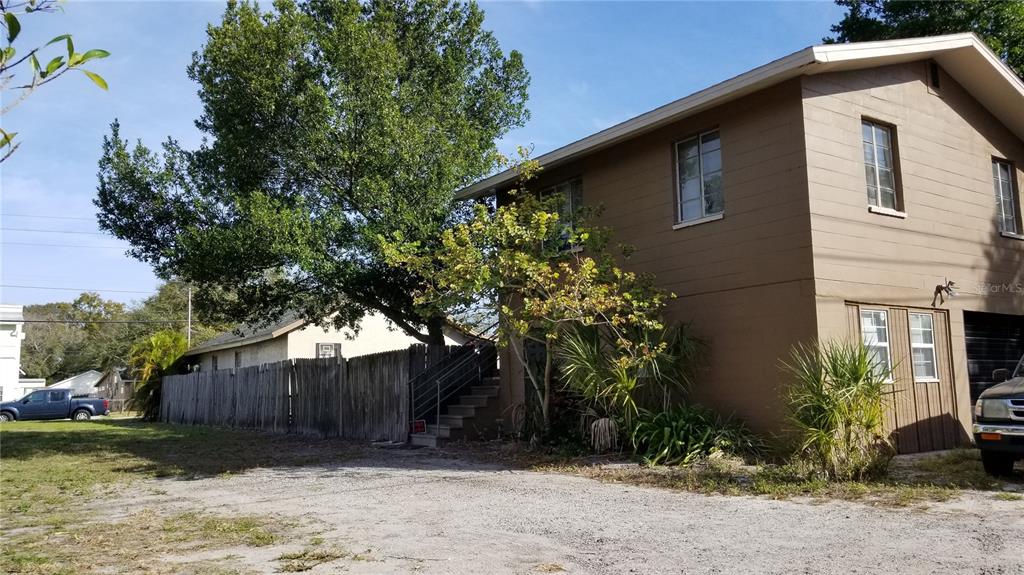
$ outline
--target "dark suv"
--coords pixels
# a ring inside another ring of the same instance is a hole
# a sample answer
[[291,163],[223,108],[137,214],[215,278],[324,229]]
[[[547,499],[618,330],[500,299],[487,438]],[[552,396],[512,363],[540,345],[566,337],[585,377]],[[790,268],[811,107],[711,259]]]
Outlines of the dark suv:
[[975,405],[975,422],[973,428],[973,434],[977,446],[981,451],[983,465],[986,472],[993,475],[1006,476],[1012,474],[1014,462],[1024,458],[1024,356],[1022,356],[1012,375],[1005,368],[993,371],[993,381],[1000,382],[981,393]]

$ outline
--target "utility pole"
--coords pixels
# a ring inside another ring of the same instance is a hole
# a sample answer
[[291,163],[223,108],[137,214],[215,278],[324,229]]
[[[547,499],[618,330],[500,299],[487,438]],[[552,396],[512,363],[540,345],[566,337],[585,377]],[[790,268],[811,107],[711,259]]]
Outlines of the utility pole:
[[192,289],[190,284],[187,291],[187,346],[191,349],[192,315]]

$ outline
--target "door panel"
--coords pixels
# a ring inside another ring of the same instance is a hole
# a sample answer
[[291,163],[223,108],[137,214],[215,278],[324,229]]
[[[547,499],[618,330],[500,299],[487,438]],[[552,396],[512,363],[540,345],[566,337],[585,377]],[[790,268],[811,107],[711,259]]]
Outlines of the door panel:
[[[893,365],[893,380],[886,426],[899,453],[912,453],[953,448],[962,444],[962,435],[957,417],[955,398],[955,381],[952,368],[949,337],[948,315],[945,310],[920,309],[882,305],[847,303],[850,323],[856,337],[862,342],[859,319],[861,310],[886,310],[888,319],[890,353]],[[915,381],[913,369],[911,337],[909,316],[910,312],[931,314],[932,319],[937,381]]]

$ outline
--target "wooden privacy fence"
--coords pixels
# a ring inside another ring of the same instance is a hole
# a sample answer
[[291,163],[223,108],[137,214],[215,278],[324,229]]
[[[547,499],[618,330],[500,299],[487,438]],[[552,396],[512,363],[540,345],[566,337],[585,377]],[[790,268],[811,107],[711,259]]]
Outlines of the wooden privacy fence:
[[165,422],[255,429],[279,433],[294,433],[359,440],[380,440],[403,441],[407,439],[410,417],[410,377],[427,369],[446,354],[446,349],[415,345],[406,350],[379,353],[351,358],[297,359],[251,367],[165,376],[162,381],[160,419]]

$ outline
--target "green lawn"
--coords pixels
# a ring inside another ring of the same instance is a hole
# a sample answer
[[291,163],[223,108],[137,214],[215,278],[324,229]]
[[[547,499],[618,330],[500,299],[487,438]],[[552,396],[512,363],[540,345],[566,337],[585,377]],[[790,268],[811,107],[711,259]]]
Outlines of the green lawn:
[[137,479],[172,476],[183,477],[207,476],[239,472],[256,467],[292,466],[341,460],[352,455],[354,449],[342,442],[309,440],[297,437],[203,427],[175,426],[120,419],[83,422],[57,421],[8,423],[0,427],[0,488],[3,494],[2,511],[6,524],[13,516],[15,525],[45,516],[48,511],[61,508],[74,497],[89,494],[94,490]]
[[[183,564],[155,562],[151,559],[163,553],[185,554],[198,549],[271,545],[287,533],[289,526],[267,517],[226,517],[197,512],[162,514],[146,507],[133,511],[128,517],[110,521],[93,501],[93,497],[118,492],[137,480],[158,477],[198,477],[235,473],[258,467],[293,466],[345,460],[359,451],[347,443],[202,427],[172,426],[127,419],[109,419],[86,422],[13,422],[0,426],[0,482],[3,546],[0,559],[1,573],[52,574],[93,572],[201,573],[206,574],[235,573],[240,571],[215,561]],[[80,501],[89,501],[96,512],[81,513]],[[327,552],[311,546],[310,556]],[[296,566],[295,559],[282,560],[282,565]]]

